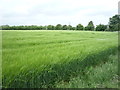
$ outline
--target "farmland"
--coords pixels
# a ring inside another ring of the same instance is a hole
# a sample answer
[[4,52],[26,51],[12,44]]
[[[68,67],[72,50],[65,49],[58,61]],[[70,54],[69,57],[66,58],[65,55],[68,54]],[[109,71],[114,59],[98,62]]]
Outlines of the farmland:
[[[18,88],[37,88],[44,87],[42,88],[50,87],[72,87],[69,85],[70,83],[74,84],[74,87],[78,87],[75,82],[79,82],[79,89],[81,87],[86,87],[81,84],[80,84],[82,81],[80,82],[79,76],[84,76],[88,74],[91,78],[93,78],[91,74],[94,73],[99,70],[103,70],[103,72],[107,72],[106,67],[106,66],[110,68],[112,70],[114,70],[113,75],[117,73],[116,68],[117,70],[117,65],[116,60],[117,62],[117,58],[118,37],[118,33],[116,32],[107,32],[85,31],[75,31],[69,30],[71,31],[55,30],[57,31],[51,30],[40,30],[42,31],[36,30],[5,30],[6,31],[2,31],[2,38],[3,42],[2,43],[2,73],[3,87],[5,88],[9,88],[13,87]],[[109,88],[109,79],[108,77],[108,79],[104,79],[107,83]],[[90,87],[94,87],[97,82],[92,81],[90,82],[95,84],[94,85]],[[66,86],[62,85],[66,83],[67,83]],[[107,75],[102,73],[101,73],[101,75]],[[92,73],[87,73],[89,71]],[[97,77],[99,82],[99,77]],[[102,68],[99,66],[103,66]],[[110,73],[108,69],[109,75]]]

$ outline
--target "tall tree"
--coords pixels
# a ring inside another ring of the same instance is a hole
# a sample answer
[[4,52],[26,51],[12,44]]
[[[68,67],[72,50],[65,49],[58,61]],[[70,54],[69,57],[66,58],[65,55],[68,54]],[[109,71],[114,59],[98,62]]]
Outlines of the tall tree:
[[86,27],[85,26],[85,30],[87,30],[94,31],[95,27],[94,26],[93,21],[90,21]]
[[117,15],[113,16],[113,17],[109,19],[109,30],[112,31],[116,31],[120,30],[120,15]]

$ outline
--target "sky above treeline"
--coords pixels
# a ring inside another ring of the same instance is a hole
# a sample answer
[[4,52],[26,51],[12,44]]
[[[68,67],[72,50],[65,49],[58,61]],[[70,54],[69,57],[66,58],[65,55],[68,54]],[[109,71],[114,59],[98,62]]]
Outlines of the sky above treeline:
[[93,21],[95,25],[102,24],[108,24],[109,18],[115,15],[116,14],[118,14],[118,1],[120,0],[0,0],[0,25],[39,25],[53,25],[60,24],[65,25],[63,24],[70,25],[74,26],[78,24],[82,24],[85,26],[87,25],[89,21]]

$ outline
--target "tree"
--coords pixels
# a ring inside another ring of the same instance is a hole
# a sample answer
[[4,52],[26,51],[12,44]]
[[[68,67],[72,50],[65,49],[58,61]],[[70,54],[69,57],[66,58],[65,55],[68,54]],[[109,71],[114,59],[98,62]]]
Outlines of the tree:
[[47,30],[52,30],[52,28],[53,30],[52,25],[48,25],[47,28]]
[[68,30],[73,30],[73,27],[70,25],[68,25]]
[[42,26],[42,30],[47,30],[47,26]]
[[54,28],[56,27],[52,25],[52,30],[56,29]]
[[42,30],[43,28],[43,26],[39,26],[39,30]]
[[91,20],[85,28],[85,30],[87,30],[94,31],[94,27],[95,29],[93,22]]
[[112,31],[116,31],[120,30],[120,15],[117,15],[113,16],[113,17],[109,19],[109,30]]
[[87,26],[83,29],[88,30],[89,30],[89,27]]
[[68,28],[68,26],[67,25],[63,25],[63,30],[67,30]]
[[76,30],[83,30],[84,28],[84,26],[80,24],[79,23],[76,27]]
[[10,30],[10,26],[8,25],[3,25],[1,26],[2,30]]
[[55,28],[57,30],[62,30],[63,29],[61,24],[57,24]]
[[71,30],[76,30],[76,27],[72,27]]
[[98,26],[97,24],[96,31],[105,31],[107,28],[107,26],[102,24],[99,24]]

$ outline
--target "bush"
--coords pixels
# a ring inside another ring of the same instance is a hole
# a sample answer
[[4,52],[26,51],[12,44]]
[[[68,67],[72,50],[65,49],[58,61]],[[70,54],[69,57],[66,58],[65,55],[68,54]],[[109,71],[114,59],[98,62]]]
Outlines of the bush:
[[102,24],[99,24],[98,26],[97,24],[96,31],[105,31],[107,28],[107,26]]

